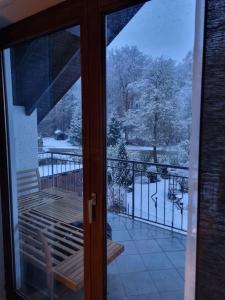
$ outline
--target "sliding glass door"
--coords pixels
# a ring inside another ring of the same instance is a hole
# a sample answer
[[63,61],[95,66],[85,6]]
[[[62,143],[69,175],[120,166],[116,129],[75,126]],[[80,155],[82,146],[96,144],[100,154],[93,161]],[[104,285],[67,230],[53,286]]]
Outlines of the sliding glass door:
[[[73,18],[72,2],[68,1],[39,16],[32,17],[24,23],[30,25],[34,19],[39,22],[40,31],[34,26],[34,39],[25,25],[9,29],[10,42],[6,39],[3,52],[4,102],[0,108],[5,107],[6,133],[10,186],[10,220],[4,220],[10,225],[13,268],[12,272],[14,293],[33,300],[56,299],[114,300],[143,299],[184,299],[186,243],[190,202],[189,194],[189,154],[192,123],[192,76],[195,14],[195,1],[172,1],[163,0],[140,2],[130,7],[130,0],[119,1],[115,0],[85,1],[79,0],[79,18]],[[56,11],[61,21],[60,25],[55,18]],[[24,33],[18,33],[18,28],[24,28]],[[46,15],[51,19],[47,27]]]
[[14,249],[14,261],[15,285],[18,292],[30,299],[73,299],[84,299],[84,241],[85,235],[83,213],[83,187],[82,124],[82,106],[80,48],[80,26],[76,25],[48,35],[21,43],[4,51],[4,70],[10,158],[11,188],[12,234]]
[[107,299],[184,299],[184,278],[189,200],[188,192],[189,156],[192,116],[191,104],[192,98],[192,76],[195,16],[195,1],[165,1],[158,0],[140,4],[106,15],[106,58],[107,154],[107,195],[106,199],[107,215],[106,238],[117,242],[120,246],[121,255],[107,267],[108,289]]

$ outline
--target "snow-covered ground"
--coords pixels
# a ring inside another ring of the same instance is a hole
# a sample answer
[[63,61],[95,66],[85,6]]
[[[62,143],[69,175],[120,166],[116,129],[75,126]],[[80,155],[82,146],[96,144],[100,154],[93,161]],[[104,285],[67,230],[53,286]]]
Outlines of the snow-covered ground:
[[145,146],[131,145],[126,145],[126,149],[129,151],[148,151],[153,150],[153,147],[149,146]]
[[[53,167],[53,173],[54,175],[59,174],[76,170],[78,170],[82,169],[82,164],[70,163],[72,164],[54,164]],[[52,175],[52,165],[48,164],[49,165],[45,165],[39,166],[39,173],[41,177],[50,176]]]
[[[168,198],[168,194],[169,180],[163,179],[157,183],[147,183],[146,184],[147,180],[143,180],[143,184],[140,183],[140,178],[137,177],[135,181],[134,194],[134,211],[135,217],[139,217],[151,221],[167,225],[172,227],[172,220],[174,228],[180,229],[187,230],[188,199],[188,193],[178,193],[177,197],[181,198],[180,200],[183,204],[183,214],[181,213],[181,209],[174,203]],[[129,214],[132,215],[132,200],[133,192],[128,192],[125,196],[125,205]],[[121,197],[123,193],[122,190]]]
[[[187,230],[187,225],[188,193],[178,194],[177,197],[180,197],[183,204],[183,211],[168,198],[168,191],[169,179],[163,179],[156,183],[148,183],[148,179],[143,176],[142,179],[142,185],[139,175],[135,179],[134,195],[135,201],[134,210],[135,216],[159,223],[165,224],[172,227],[172,220],[173,222],[173,226],[180,229]],[[63,163],[53,164],[53,171],[54,175],[71,171],[82,169],[82,158],[76,157],[77,161],[73,161],[73,156],[62,154],[55,154],[53,158],[61,159]],[[44,150],[53,149],[79,149],[79,146],[73,146],[67,141],[56,140],[53,138],[43,138]],[[51,164],[39,166],[40,177],[52,176],[52,168]],[[133,191],[125,194],[125,204],[130,215],[132,212],[132,197]],[[153,147],[143,146],[134,146],[128,145],[127,147],[129,151],[151,150]],[[48,153],[44,154],[40,154],[40,158],[49,158]],[[66,162],[64,161],[68,159],[71,161]]]
[[[150,146],[146,146],[132,145],[126,145],[126,149],[129,151],[152,151],[153,149],[154,148]],[[171,151],[169,152],[176,151],[177,151],[177,147],[175,144],[175,146],[159,147],[157,147],[158,150],[167,151]]]
[[[54,138],[50,137],[45,137],[47,138],[43,138],[43,148],[46,152],[47,151],[50,149],[69,149],[69,150],[73,149],[77,150],[81,148],[80,146],[75,146],[70,143],[69,140],[55,140]],[[149,146],[128,145],[127,145],[126,148],[129,151],[148,151],[153,150],[153,147]],[[158,150],[176,151],[176,146],[172,146],[168,147],[163,147],[165,148],[159,147]]]
[[55,149],[53,148],[60,149],[80,149],[80,147],[78,146],[74,146],[67,140],[54,140],[56,139],[49,137],[45,137],[47,138],[43,138],[43,148],[46,152],[47,151],[50,149]]

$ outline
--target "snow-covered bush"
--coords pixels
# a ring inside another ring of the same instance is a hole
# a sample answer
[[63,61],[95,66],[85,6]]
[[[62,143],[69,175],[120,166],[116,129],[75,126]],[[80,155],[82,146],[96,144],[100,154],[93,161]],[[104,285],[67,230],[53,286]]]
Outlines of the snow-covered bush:
[[70,143],[73,145],[81,145],[82,143],[82,118],[81,109],[79,105],[78,105],[74,107],[72,115],[71,124],[70,122],[69,137]]
[[118,120],[115,115],[109,120],[109,123],[107,133],[107,146],[111,146],[114,147],[118,145],[122,137],[122,131],[121,124]]

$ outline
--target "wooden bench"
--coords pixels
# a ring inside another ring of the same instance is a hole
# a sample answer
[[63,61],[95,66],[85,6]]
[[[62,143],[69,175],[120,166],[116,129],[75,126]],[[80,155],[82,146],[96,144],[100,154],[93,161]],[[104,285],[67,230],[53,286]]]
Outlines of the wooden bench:
[[83,200],[82,198],[78,196],[76,192],[64,191],[60,189],[56,188],[52,188],[54,189],[46,189],[45,192],[52,194],[56,197],[57,197],[57,201],[40,206],[35,208],[35,210],[48,216],[64,222],[69,224],[74,223],[78,221],[82,221],[83,219]]
[[17,171],[17,182],[18,204],[18,209],[20,213],[21,213],[30,209],[34,209],[39,212],[46,215],[61,221],[68,223],[73,223],[79,221],[83,219],[83,203],[81,198],[74,192],[70,192],[64,191],[60,189],[54,188],[49,188],[44,190],[40,190],[39,179],[39,173],[37,169],[30,169],[30,170]]
[[[81,250],[71,256],[66,260],[60,264],[55,267],[54,272],[54,278],[64,284],[68,288],[77,290],[83,287],[84,278],[83,257],[83,249],[81,249]],[[108,265],[110,263],[118,256],[124,251],[124,246],[120,244],[110,240],[107,240],[107,261]]]
[[[41,248],[41,244],[38,238],[41,232],[46,240],[46,244],[48,245],[48,251],[51,257],[51,268],[53,276],[55,279],[66,287],[77,290],[83,287],[83,278],[84,274],[83,261],[83,251],[84,243],[83,230],[72,225],[60,221],[42,214],[32,209],[24,212],[19,217],[20,245],[20,249],[25,261],[44,271],[46,270],[47,274],[52,274],[49,270],[49,261],[46,261],[46,250],[43,254],[43,248]],[[107,240],[107,262],[109,263],[115,259],[119,255],[123,252],[124,246],[113,241]]]
[[17,185],[18,205],[18,209],[20,213],[35,207],[41,206],[41,205],[54,202],[56,200],[60,199],[62,198],[58,195],[44,191],[41,191],[39,185],[39,174],[37,169],[31,169],[27,170],[17,171]]
[[[82,199],[73,192],[69,192],[58,189],[49,189],[41,191],[39,187],[39,175],[36,169],[17,172],[18,203],[19,211],[20,250],[25,262],[30,264],[43,271],[47,274],[47,285],[53,294],[53,279],[59,282],[63,285],[68,288],[77,290],[83,287],[84,268],[83,267],[83,253],[84,241],[83,230],[72,225],[74,222],[83,220],[83,204]],[[124,246],[109,240],[107,242],[107,262],[109,263],[124,251]]]

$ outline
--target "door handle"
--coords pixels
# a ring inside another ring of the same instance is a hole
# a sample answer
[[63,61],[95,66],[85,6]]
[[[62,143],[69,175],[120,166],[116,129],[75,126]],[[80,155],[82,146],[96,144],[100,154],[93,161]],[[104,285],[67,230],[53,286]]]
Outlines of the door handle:
[[89,213],[88,211],[89,215],[89,224],[92,224],[93,220],[93,206],[96,206],[97,202],[96,204],[96,193],[92,193],[91,196],[91,198],[88,202],[88,207]]

